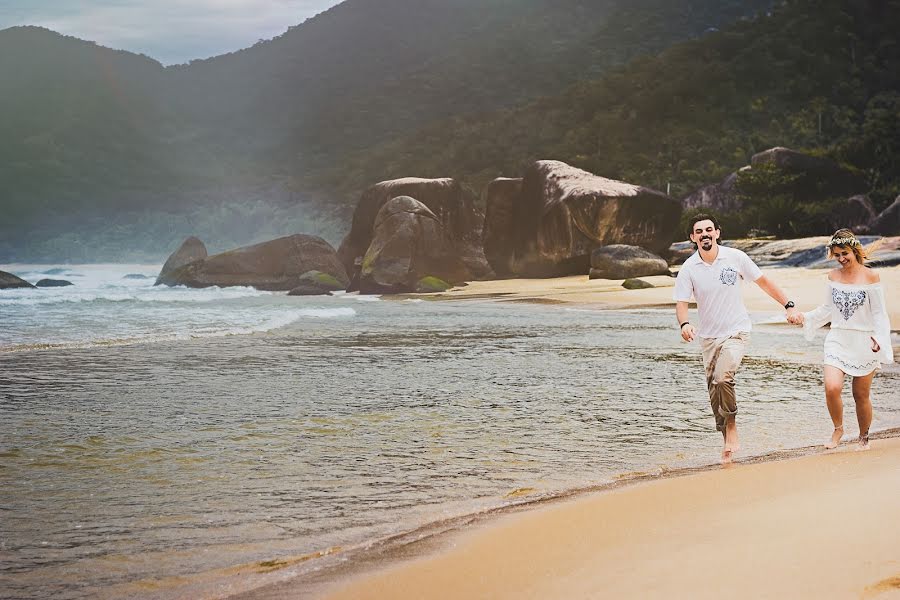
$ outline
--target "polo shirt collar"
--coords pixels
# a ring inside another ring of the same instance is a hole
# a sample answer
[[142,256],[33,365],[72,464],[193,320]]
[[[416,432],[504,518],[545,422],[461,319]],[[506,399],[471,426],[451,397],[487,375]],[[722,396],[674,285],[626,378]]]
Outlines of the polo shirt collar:
[[723,258],[723,246],[719,244],[718,248],[718,252],[715,260],[711,263],[705,263],[700,255],[699,249],[695,250],[694,254],[691,255],[686,262],[687,263],[689,261],[694,264],[701,264],[699,263],[710,265],[714,264]]

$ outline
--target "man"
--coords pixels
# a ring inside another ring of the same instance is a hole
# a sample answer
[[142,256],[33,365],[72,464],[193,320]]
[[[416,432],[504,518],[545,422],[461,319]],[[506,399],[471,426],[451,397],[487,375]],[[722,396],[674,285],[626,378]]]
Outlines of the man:
[[[721,463],[730,463],[739,446],[735,416],[737,412],[734,377],[743,357],[751,328],[751,322],[742,298],[740,283],[743,278],[752,281],[787,310],[787,321],[797,323],[802,316],[782,290],[766,276],[743,251],[718,245],[721,232],[715,218],[705,214],[699,214],[694,217],[689,237],[698,250],[684,262],[677,276],[675,287],[676,314],[683,339],[690,342],[699,337],[706,374],[710,403],[716,422],[716,428],[723,433],[724,442]],[[692,297],[696,299],[699,321],[696,327],[688,319],[688,304]]]

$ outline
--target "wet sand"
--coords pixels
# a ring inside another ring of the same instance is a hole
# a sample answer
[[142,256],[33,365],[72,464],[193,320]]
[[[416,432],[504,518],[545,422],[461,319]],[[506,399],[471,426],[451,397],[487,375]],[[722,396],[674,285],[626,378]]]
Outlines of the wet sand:
[[[674,478],[654,480],[582,496],[516,514],[506,515],[457,533],[423,557],[390,562],[378,569],[335,584],[323,595],[330,600],[489,598],[493,599],[600,598],[900,598],[900,518],[897,501],[900,496],[900,437],[874,440],[868,452],[855,452],[856,443],[846,443],[837,450],[784,460],[734,465]],[[268,597],[292,597],[302,590],[285,587]]]
[[[463,287],[458,287],[441,294],[428,294],[430,298],[452,300],[490,298],[506,301],[583,304],[605,309],[653,308],[674,307],[673,295],[674,277],[658,276],[640,278],[658,287],[638,290],[628,290],[622,287],[622,280],[590,279],[584,275],[547,279],[513,279],[472,282]],[[801,310],[808,311],[824,302],[824,288],[828,270],[822,269],[764,267],[763,272],[785,291]],[[900,330],[900,266],[877,269],[883,284],[893,331]],[[774,320],[784,314],[777,304],[754,284],[745,284],[743,288],[746,305],[750,311],[763,316],[769,312]]]

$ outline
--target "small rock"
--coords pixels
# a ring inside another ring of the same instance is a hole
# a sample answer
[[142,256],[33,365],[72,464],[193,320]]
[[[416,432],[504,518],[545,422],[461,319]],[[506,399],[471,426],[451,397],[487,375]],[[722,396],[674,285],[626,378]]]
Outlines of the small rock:
[[47,287],[63,287],[75,285],[72,282],[65,280],[44,278],[37,282],[35,286],[40,288]]
[[430,276],[426,276],[417,281],[413,290],[417,293],[423,293],[444,292],[452,287],[449,283],[437,277]]
[[630,290],[637,289],[641,289],[654,288],[655,286],[650,283],[643,280],[634,278],[630,278],[625,280],[622,285],[625,288]]
[[302,283],[288,292],[288,296],[304,296],[325,295],[329,296],[333,295],[331,291],[325,290],[314,284],[306,283]]

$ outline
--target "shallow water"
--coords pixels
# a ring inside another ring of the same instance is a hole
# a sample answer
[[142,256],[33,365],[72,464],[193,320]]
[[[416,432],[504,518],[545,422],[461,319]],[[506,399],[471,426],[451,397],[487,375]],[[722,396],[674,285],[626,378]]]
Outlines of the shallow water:
[[[708,408],[698,347],[681,342],[669,311],[606,311],[500,302],[415,302],[353,297],[301,298],[244,290],[149,290],[152,280],[131,290],[132,298],[0,304],[4,325],[0,346],[0,596],[21,598],[210,597],[247,586],[266,581],[280,561],[315,569],[317,552],[356,547],[448,517],[606,482],[624,476],[706,463],[717,456],[720,440]],[[820,387],[821,338],[809,345],[795,329],[765,324],[756,328],[739,377],[740,422],[745,456],[820,442],[830,429]],[[900,373],[894,364],[874,380],[875,429],[900,425]],[[129,267],[103,267],[91,285],[114,285]],[[86,289],[58,288],[52,294],[87,294]],[[54,306],[47,318],[32,306]],[[157,292],[166,300],[146,300]]]

